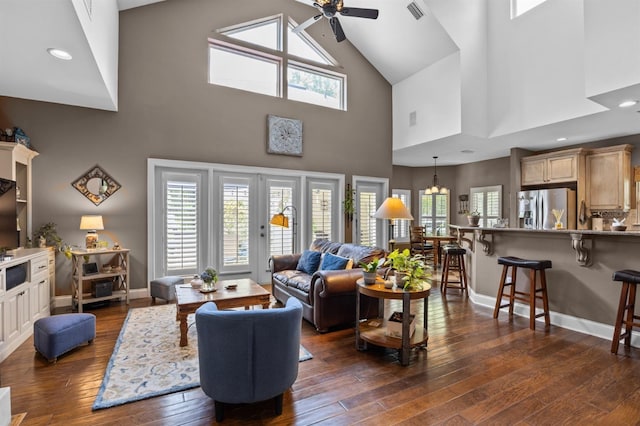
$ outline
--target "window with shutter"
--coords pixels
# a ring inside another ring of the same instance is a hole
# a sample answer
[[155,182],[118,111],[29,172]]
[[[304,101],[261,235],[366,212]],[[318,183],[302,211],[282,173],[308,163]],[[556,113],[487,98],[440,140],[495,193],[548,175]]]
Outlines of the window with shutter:
[[197,181],[177,180],[168,179],[165,185],[166,214],[165,239],[166,243],[165,264],[165,270],[168,275],[192,274],[198,272],[199,244],[199,226],[198,213],[199,209],[198,190]]
[[425,227],[425,233],[433,235],[446,235],[448,232],[449,218],[449,194],[426,194],[421,190],[420,197],[420,224]]
[[237,179],[225,179],[223,187],[223,203],[224,207],[223,216],[223,264],[225,267],[247,265],[249,264],[249,218],[250,214],[249,191],[249,183],[233,182]]
[[289,227],[287,228],[271,224],[269,226],[270,237],[269,239],[270,245],[269,250],[271,255],[289,254],[294,253],[293,235],[294,213],[293,209],[282,210],[287,206],[292,205],[293,195],[293,188],[289,185],[280,186],[273,184],[269,186],[269,217],[281,212],[288,218]]
[[497,224],[498,219],[501,218],[502,212],[502,185],[497,185],[495,186],[480,187],[470,188],[470,205],[471,211],[477,211],[480,215],[480,226],[485,227],[492,227]]
[[325,239],[331,239],[332,233],[332,201],[333,191],[329,189],[314,188],[311,193],[311,218],[312,234],[314,239],[322,238]]
[[[392,238],[397,242],[408,242],[410,238],[409,233],[409,228],[412,221],[406,220],[393,220],[393,233]],[[394,189],[392,192],[392,196],[400,199],[411,213],[411,203],[410,190],[406,190]]]
[[363,191],[359,193],[358,218],[360,222],[360,244],[367,246],[376,246],[377,242],[376,227],[376,220],[373,216],[376,211],[376,192],[367,192]]

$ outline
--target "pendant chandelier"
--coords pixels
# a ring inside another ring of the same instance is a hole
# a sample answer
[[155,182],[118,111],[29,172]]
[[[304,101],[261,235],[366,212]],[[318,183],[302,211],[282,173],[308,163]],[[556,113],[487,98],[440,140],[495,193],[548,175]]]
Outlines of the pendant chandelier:
[[446,187],[440,186],[438,182],[437,169],[437,160],[438,156],[433,156],[434,162],[434,170],[433,183],[432,187],[428,188],[425,190],[425,194],[429,195],[432,194],[448,194],[448,190]]

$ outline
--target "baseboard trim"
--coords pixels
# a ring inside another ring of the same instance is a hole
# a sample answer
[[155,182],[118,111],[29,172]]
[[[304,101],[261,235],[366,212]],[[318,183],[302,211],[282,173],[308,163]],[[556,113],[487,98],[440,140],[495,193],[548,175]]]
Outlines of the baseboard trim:
[[[72,306],[72,300],[71,295],[65,295],[63,296],[56,296],[52,308],[68,307]],[[149,297],[149,292],[147,288],[140,289],[131,289],[129,292],[129,299],[137,299],[142,298]]]
[[[561,313],[550,311],[550,324],[581,333],[590,335],[611,341],[614,331],[614,326],[576,317]],[[495,308],[496,298],[476,293],[469,287],[469,298],[474,304],[487,307],[493,309]],[[529,306],[518,303],[514,305],[514,314],[520,316],[529,318]],[[632,332],[631,345],[635,347],[640,347],[640,333]],[[544,324],[544,318],[539,318],[535,320]],[[502,308],[501,312],[508,312],[508,308]],[[537,309],[536,312],[541,313],[542,309]]]

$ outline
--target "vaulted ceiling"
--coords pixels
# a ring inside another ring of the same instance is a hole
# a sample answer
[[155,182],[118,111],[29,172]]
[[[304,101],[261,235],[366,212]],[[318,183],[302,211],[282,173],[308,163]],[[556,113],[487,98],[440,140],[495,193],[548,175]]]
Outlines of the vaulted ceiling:
[[[499,0],[490,6],[484,1],[470,13],[468,0],[415,0],[415,5],[425,14],[418,20],[410,13],[405,3],[385,0],[347,0],[347,6],[380,9],[378,20],[344,17],[340,19],[348,40],[360,51],[394,88],[394,164],[413,166],[432,166],[432,155],[439,155],[439,165],[457,164],[509,155],[511,146],[535,150],[640,133],[640,121],[635,107],[623,110],[616,106],[623,99],[640,99],[640,78],[634,78],[623,84],[598,90],[586,90],[578,112],[572,113],[575,103],[566,107],[568,113],[545,118],[544,109],[523,112],[527,105],[516,111],[530,116],[519,118],[518,125],[509,125],[510,108],[502,92],[492,95],[500,81],[500,72],[514,62],[509,58],[490,58],[496,52],[487,46],[491,40],[494,21],[502,12],[495,5],[505,6],[509,0]],[[117,17],[120,11],[164,0],[79,0],[61,1],[39,0],[3,0],[0,4],[0,16],[6,17],[0,29],[0,95],[117,111]],[[458,81],[452,93],[453,105],[442,105],[436,87],[421,88],[413,95],[401,95],[408,85],[438,86],[443,75],[430,71],[452,61]],[[409,128],[409,114],[421,120],[430,113],[436,117],[439,110],[458,116],[445,132],[433,133],[433,126]],[[78,13],[81,8],[99,10],[113,17],[107,20],[101,34],[88,34]],[[317,12],[310,7],[292,0],[291,13],[300,23]],[[73,52],[74,59],[63,64],[46,53],[47,48],[62,46]],[[547,71],[552,85],[558,84],[563,64]],[[543,5],[530,13],[530,20],[539,19],[533,13],[557,13],[552,7]],[[536,104],[543,103],[546,95],[550,104],[558,104],[551,90],[550,94],[540,93]],[[580,1],[585,21],[595,19]],[[590,83],[584,75],[575,75],[575,79],[586,79],[585,87]],[[523,99],[537,95],[523,92]],[[474,78],[478,70],[487,75]],[[329,26],[325,19],[316,26]],[[592,33],[584,29],[585,39]],[[587,49],[595,43],[589,38]],[[640,69],[635,63],[630,72]]]

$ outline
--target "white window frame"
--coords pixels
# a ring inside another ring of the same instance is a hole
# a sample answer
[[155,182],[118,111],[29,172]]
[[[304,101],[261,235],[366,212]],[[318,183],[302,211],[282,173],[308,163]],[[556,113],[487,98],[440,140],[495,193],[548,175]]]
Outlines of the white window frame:
[[[470,188],[469,201],[470,211],[472,212],[478,210],[480,214],[480,221],[479,223],[481,227],[493,227],[502,216],[503,205],[502,198],[502,185],[493,185],[495,186],[474,187]],[[487,215],[487,197],[488,193],[492,193],[497,191],[498,195],[498,215]],[[478,207],[476,204],[474,194],[483,194],[483,205]]]
[[[444,235],[448,235],[451,213],[451,205],[450,192],[443,194],[436,193],[432,194],[426,194],[424,189],[419,192],[420,201],[419,206],[419,222],[420,226],[424,226],[426,235],[436,235],[440,234]],[[435,201],[438,195],[446,197],[447,210],[446,217],[436,215],[436,205]],[[428,213],[423,211],[422,197],[432,197],[432,211]],[[443,218],[445,219],[445,226],[443,230],[438,230],[437,225],[438,220]],[[432,226],[431,228],[427,228],[425,218],[431,218]]]
[[307,190],[306,192],[308,195],[305,199],[307,206],[306,210],[307,214],[307,223],[311,224],[306,228],[306,241],[310,242],[315,239],[311,225],[312,223],[312,199],[311,195],[313,190],[316,189],[330,190],[332,193],[330,209],[331,221],[331,234],[327,238],[332,241],[337,241],[341,239],[338,230],[340,227],[341,218],[340,211],[342,195],[341,196],[339,183],[334,180],[317,179],[311,178],[307,180]]
[[[267,62],[279,62],[278,84],[278,93],[274,96],[297,102],[303,102],[326,108],[338,109],[343,111],[347,111],[347,75],[335,70],[339,65],[314,39],[304,32],[295,36],[301,38],[330,63],[329,65],[323,64],[311,59],[300,57],[287,52],[289,29],[296,22],[288,18],[288,25],[283,25],[285,15],[281,14],[272,17],[260,19],[220,29],[208,38],[209,44],[209,53],[213,49],[220,49],[235,54],[242,55]],[[341,82],[341,88],[339,96],[339,107],[312,102],[300,99],[293,100],[288,97],[288,72],[291,67],[302,69],[302,71],[337,79]],[[281,44],[284,48],[276,50],[244,41],[224,34],[226,32],[239,31],[243,29],[273,21],[276,18],[279,22]],[[271,96],[265,93],[227,85],[219,84],[222,86],[264,95]],[[208,68],[209,84],[220,85],[211,80],[211,69]]]
[[[300,179],[302,209],[298,212],[300,230],[306,230],[308,221],[307,212],[307,190],[309,181],[326,182],[333,182],[337,189],[334,209],[336,221],[333,231],[335,236],[332,240],[338,242],[344,242],[345,223],[340,208],[344,199],[345,176],[342,174],[236,165],[150,158],[147,162],[147,281],[163,276],[162,261],[164,223],[161,222],[164,211],[162,207],[163,197],[162,172],[169,170],[182,173],[201,174],[203,185],[203,200],[201,204],[203,221],[201,223],[207,228],[203,231],[208,238],[203,238],[202,271],[206,265],[219,268],[220,251],[217,243],[219,236],[221,207],[217,201],[220,197],[219,175],[252,174],[257,180],[260,175],[288,176]],[[311,241],[309,236],[303,231],[300,235],[300,248],[308,247]],[[225,279],[223,272],[219,270],[221,279]],[[261,212],[254,212],[254,217]]]
[[[394,235],[390,235],[389,239],[394,239],[396,243],[401,242],[410,242],[410,236],[409,231],[411,224],[409,220],[394,220]],[[411,190],[399,189],[392,189],[392,197],[399,198],[403,199],[403,203],[404,203],[408,211],[411,212]]]

